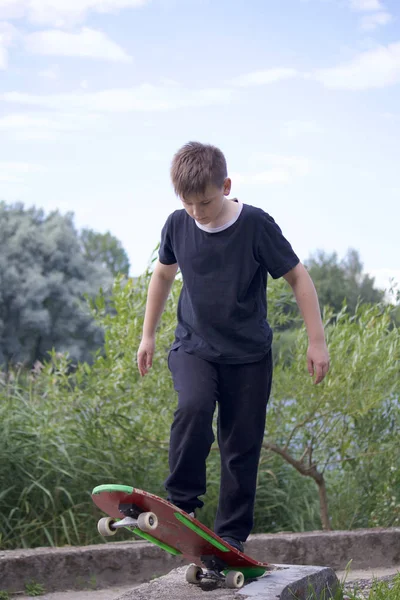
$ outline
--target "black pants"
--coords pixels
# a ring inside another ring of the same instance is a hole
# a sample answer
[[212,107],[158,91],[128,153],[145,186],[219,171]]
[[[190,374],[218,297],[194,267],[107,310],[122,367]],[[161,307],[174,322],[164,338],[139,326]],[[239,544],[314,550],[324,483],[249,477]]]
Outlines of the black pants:
[[253,516],[259,458],[264,434],[267,402],[270,394],[272,375],[272,361],[271,352],[259,362],[237,365],[224,365],[207,361],[187,353],[181,347],[170,352],[169,363],[175,389],[178,393],[178,404],[171,430],[169,460],[170,474],[165,483],[169,501],[188,512],[204,505],[198,497],[206,493],[206,460],[214,439],[212,424],[216,403],[219,403],[218,420],[218,440],[221,457],[221,475],[219,503],[215,523],[215,532],[220,536],[232,536],[242,541],[246,540],[253,526]]

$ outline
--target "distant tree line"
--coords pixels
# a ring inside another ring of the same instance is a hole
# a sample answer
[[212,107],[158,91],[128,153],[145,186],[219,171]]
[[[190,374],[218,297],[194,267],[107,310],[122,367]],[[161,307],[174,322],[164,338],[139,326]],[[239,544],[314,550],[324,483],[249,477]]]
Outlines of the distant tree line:
[[0,364],[4,371],[14,364],[22,364],[30,367],[37,361],[44,361],[52,349],[69,354],[73,361],[90,360],[91,354],[103,344],[103,333],[88,310],[87,298],[94,298],[101,289],[109,289],[117,273],[129,274],[129,262],[128,257],[120,242],[109,233],[101,234],[88,229],[78,232],[74,225],[72,214],[61,215],[57,210],[46,215],[42,209],[26,208],[21,204],[8,205],[1,201],[0,206]]

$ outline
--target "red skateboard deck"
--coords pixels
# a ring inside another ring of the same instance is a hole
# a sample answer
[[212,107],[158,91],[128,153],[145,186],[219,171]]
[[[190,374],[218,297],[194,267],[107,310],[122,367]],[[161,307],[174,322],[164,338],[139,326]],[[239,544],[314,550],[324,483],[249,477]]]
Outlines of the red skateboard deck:
[[[113,535],[120,526],[127,526],[138,536],[155,544],[171,554],[181,556],[194,564],[188,569],[186,579],[191,583],[200,583],[201,579],[209,578],[223,580],[231,587],[241,587],[246,579],[253,579],[259,577],[269,570],[274,570],[273,566],[253,559],[232,547],[199,521],[167,501],[155,495],[132,487],[119,485],[102,485],[95,488],[92,493],[93,502],[111,518],[99,520],[98,530],[103,535]],[[204,573],[201,568],[207,569]]]

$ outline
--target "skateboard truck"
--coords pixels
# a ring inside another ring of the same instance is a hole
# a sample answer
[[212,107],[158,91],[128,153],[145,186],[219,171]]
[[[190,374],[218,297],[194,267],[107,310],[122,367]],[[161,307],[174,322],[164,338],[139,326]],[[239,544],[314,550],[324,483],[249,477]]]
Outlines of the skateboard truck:
[[158,518],[153,512],[142,512],[135,518],[131,516],[125,516],[122,520],[117,520],[111,517],[106,517],[99,519],[97,527],[100,535],[107,537],[115,535],[118,529],[124,527],[132,527],[137,528],[144,532],[153,532],[158,526]]
[[202,580],[208,579],[220,582],[224,582],[228,588],[239,589],[243,587],[245,581],[245,577],[241,571],[229,570],[226,575],[219,570],[217,566],[214,568],[208,568],[204,570],[199,566],[195,564],[190,564],[186,571],[186,581],[191,584],[200,584]]

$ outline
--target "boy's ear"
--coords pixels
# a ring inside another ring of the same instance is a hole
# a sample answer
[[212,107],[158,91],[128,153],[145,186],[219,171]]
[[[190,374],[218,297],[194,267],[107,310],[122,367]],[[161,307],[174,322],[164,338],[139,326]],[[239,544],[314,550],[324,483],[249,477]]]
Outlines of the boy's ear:
[[231,188],[232,183],[230,178],[226,178],[224,181],[223,190],[225,196],[227,196],[230,194]]

